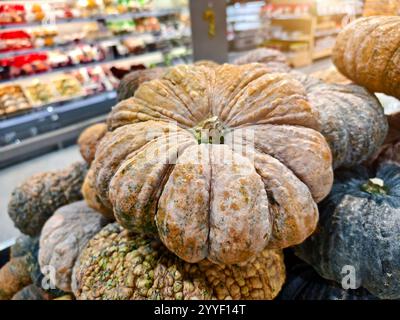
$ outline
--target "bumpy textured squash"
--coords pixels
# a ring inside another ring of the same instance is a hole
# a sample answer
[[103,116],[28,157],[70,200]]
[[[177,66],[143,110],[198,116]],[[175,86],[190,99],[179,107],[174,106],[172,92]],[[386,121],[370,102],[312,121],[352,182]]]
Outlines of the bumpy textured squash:
[[96,148],[99,142],[107,132],[107,125],[104,123],[99,123],[91,126],[85,129],[80,135],[78,139],[78,143],[80,152],[84,160],[89,164],[93,161],[96,152]]
[[14,294],[23,288],[31,283],[31,279],[29,271],[27,262],[25,257],[16,257],[18,258],[13,258],[3,266],[0,270],[0,300],[7,300],[12,298]]
[[[400,254],[398,237],[400,233],[400,167],[392,164],[383,164],[377,171],[376,175],[372,175],[363,167],[337,173],[331,194],[320,206],[320,221],[316,232],[302,244],[296,247],[296,254],[314,267],[321,276],[340,282],[343,276],[341,272],[345,265],[355,266],[356,286],[363,286],[372,294],[383,299],[400,299]],[[381,180],[372,179],[376,177]]]
[[31,236],[35,236],[39,235],[43,225],[56,209],[66,204],[82,199],[82,195],[80,190],[87,171],[87,164],[78,162],[62,170],[37,174],[29,178],[13,191],[8,206],[8,213],[17,228],[23,233]]
[[101,141],[85,183],[84,196],[90,205],[100,204],[114,213],[117,220],[124,227],[137,232],[158,233],[164,244],[185,261],[197,262],[207,258],[214,262],[228,264],[245,261],[266,248],[281,248],[300,243],[313,232],[318,219],[317,202],[324,198],[330,190],[332,182],[331,153],[326,141],[318,131],[319,116],[308,103],[302,86],[287,74],[269,73],[260,63],[241,66],[225,65],[213,69],[201,66],[181,66],[173,68],[161,79],[145,83],[136,91],[134,98],[126,100],[114,107],[108,119],[110,131]]
[[88,241],[108,222],[105,218],[95,211],[87,206],[84,201],[79,201],[59,208],[46,223],[43,228],[40,238],[39,263],[42,270],[50,266],[55,269],[55,286],[60,289],[67,292],[71,292],[71,279],[72,269],[78,256]]
[[16,293],[12,298],[12,300],[50,300],[51,296],[39,287],[33,284],[32,284],[25,287]]
[[320,114],[320,124],[322,128],[322,133],[331,147],[333,159],[333,168],[343,167],[350,167],[361,163],[370,157],[377,151],[384,141],[388,130],[387,120],[384,114],[384,110],[376,97],[360,86],[354,85],[327,84],[301,73],[293,71],[291,75],[301,82],[304,86],[307,92],[307,96],[312,106],[318,110]]
[[278,50],[265,48],[259,48],[250,51],[234,60],[232,64],[242,65],[252,63],[260,63],[264,65],[270,72],[289,72],[291,68],[289,66],[288,60],[284,54]]
[[133,71],[123,77],[118,86],[117,90],[118,96],[118,100],[121,101],[133,97],[135,92],[140,85],[145,82],[151,80],[160,78],[165,73],[167,69],[159,67],[161,68],[155,68],[140,70]]
[[287,279],[278,297],[279,300],[380,300],[363,288],[345,290],[340,285],[335,282],[321,278],[313,268],[303,263],[295,266],[288,272]]
[[273,299],[278,293],[285,279],[285,271],[282,252],[278,250],[264,250],[245,264],[228,266],[217,265],[205,260],[197,264],[190,264],[183,261],[171,253],[158,241],[136,235],[125,230],[115,223],[107,226],[91,240],[80,256],[74,269],[73,291],[77,299],[116,299],[120,300],[137,299],[174,299],[178,300],[201,299]]
[[400,52],[399,48],[400,38],[400,16],[383,16],[381,17],[371,17],[358,19],[345,27],[338,35],[333,53],[333,61],[340,72],[357,84],[365,87],[373,92],[380,92],[400,98]]

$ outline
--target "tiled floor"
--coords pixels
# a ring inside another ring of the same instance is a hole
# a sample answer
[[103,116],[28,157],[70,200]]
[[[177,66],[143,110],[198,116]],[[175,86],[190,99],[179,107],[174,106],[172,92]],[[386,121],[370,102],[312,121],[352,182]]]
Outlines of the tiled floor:
[[[48,154],[19,164],[0,171],[0,250],[18,235],[18,230],[15,229],[12,222],[8,216],[7,211],[7,204],[12,190],[28,177],[36,173],[63,168],[74,161],[80,159],[78,148],[75,146],[53,152]],[[329,67],[331,63],[329,59],[328,59],[318,61],[311,65],[300,69],[302,72],[309,73]]]
[[5,169],[0,170],[0,248],[6,244],[5,241],[15,238],[18,234],[18,230],[15,229],[12,222],[8,216],[7,211],[7,204],[12,190],[30,176],[36,173],[64,168],[69,164],[77,160],[81,159],[77,146],[73,146],[68,148],[50,153]]

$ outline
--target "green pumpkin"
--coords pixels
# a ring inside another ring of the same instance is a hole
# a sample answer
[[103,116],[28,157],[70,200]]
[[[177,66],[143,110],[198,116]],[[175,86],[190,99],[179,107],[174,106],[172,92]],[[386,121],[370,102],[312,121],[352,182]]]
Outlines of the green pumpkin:
[[303,84],[310,104],[319,112],[321,131],[331,148],[333,160],[333,168],[346,167],[350,167],[360,164],[376,153],[379,148],[383,143],[388,131],[388,123],[384,114],[384,110],[377,98],[362,87],[355,85],[329,84],[296,71],[292,71],[291,74],[294,78]]
[[300,263],[291,268],[288,273],[286,282],[278,297],[279,300],[380,300],[363,288],[345,290],[340,285],[333,281],[322,278],[318,274],[313,268],[304,263]]
[[12,300],[49,300],[51,297],[45,291],[33,284],[32,284],[25,287],[16,293],[12,298]]
[[82,162],[77,162],[64,169],[56,171],[40,173],[29,178],[14,190],[8,205],[8,213],[17,228],[23,233],[30,236],[38,236],[44,224],[57,208],[69,203],[77,201],[82,199],[81,188],[87,169],[86,163]]
[[334,185],[330,194],[319,206],[320,218],[317,230],[313,235],[295,249],[296,254],[302,259],[314,267],[321,276],[341,283],[344,274],[349,274],[348,270],[343,272],[345,266],[353,266],[355,273],[355,284],[357,288],[363,286],[372,294],[382,299],[400,299],[400,252],[399,248],[400,222],[400,166],[392,163],[384,163],[374,172],[370,172],[365,167],[360,167],[336,172]]

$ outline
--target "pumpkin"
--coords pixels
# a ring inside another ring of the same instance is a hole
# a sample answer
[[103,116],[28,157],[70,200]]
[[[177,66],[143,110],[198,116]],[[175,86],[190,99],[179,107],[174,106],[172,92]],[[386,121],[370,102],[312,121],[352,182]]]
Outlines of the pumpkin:
[[66,292],[71,292],[71,279],[72,269],[79,254],[90,239],[93,236],[107,223],[106,219],[94,210],[88,207],[84,201],[79,201],[59,208],[47,222],[44,226],[40,237],[39,264],[42,271],[49,266],[55,268],[55,286],[60,289]]
[[260,63],[264,65],[264,67],[268,68],[269,72],[289,72],[291,68],[289,66],[288,60],[284,54],[278,50],[265,48],[258,48],[249,51],[245,54],[242,55],[233,61],[233,64],[242,65],[252,63]]
[[[42,286],[42,281],[45,277],[42,273],[40,269],[38,258],[39,246],[39,237],[31,237],[24,235],[20,235],[17,239],[15,243],[10,250],[10,254],[11,258],[22,257],[25,259],[27,271],[29,272],[30,278],[32,283],[32,287],[22,289],[21,295],[24,294],[29,295],[29,293],[35,293],[39,294],[40,293],[34,290],[34,286],[41,288]],[[65,294],[65,293],[57,289],[50,288],[46,290],[40,289],[47,298],[52,297],[56,297]]]
[[29,236],[21,234],[15,241],[14,245],[10,247],[10,257],[13,258],[25,256],[30,252],[35,245],[35,242],[38,240],[35,238],[33,238]]
[[157,240],[134,234],[114,223],[108,225],[89,241],[88,245],[81,254],[74,269],[73,279],[73,291],[76,298],[81,300],[104,299],[133,300],[140,299],[172,299],[176,300],[205,299],[273,299],[278,293],[285,279],[285,269],[283,261],[283,253],[279,250],[264,250],[247,262],[239,265],[226,266],[213,264],[206,260],[193,264],[186,263],[171,253]]
[[159,78],[166,72],[166,68],[160,68],[153,68],[149,69],[137,70],[131,72],[124,76],[120,82],[117,89],[118,99],[120,101],[133,97],[135,92],[140,85],[145,82],[148,81]]
[[372,92],[381,92],[395,97],[400,98],[400,52],[399,48],[400,36],[400,16],[379,16],[358,19],[346,26],[338,35],[333,52],[333,61],[340,72],[357,84],[365,87]]
[[47,293],[39,287],[33,284],[32,284],[25,287],[16,293],[12,298],[12,300],[50,300],[51,298],[48,293]]
[[199,66],[203,66],[211,68],[215,68],[219,67],[219,64],[213,61],[209,60],[199,60],[195,62],[194,65]]
[[343,276],[342,269],[346,264],[354,267],[356,283],[357,287],[363,286],[372,294],[382,299],[398,299],[400,295],[400,252],[398,248],[398,236],[400,232],[400,167],[393,164],[384,164],[378,168],[377,173],[373,174],[363,167],[354,168],[350,170],[338,171],[335,177],[335,182],[330,195],[320,206],[320,221],[316,232],[302,244],[296,247],[296,254],[302,259],[314,267],[319,274],[325,278],[341,282]]
[[317,203],[329,193],[333,179],[330,150],[324,138],[318,131],[318,115],[308,103],[302,86],[288,74],[269,73],[260,63],[240,66],[224,65],[213,69],[202,66],[180,66],[172,68],[161,80],[154,80],[141,85],[132,99],[125,100],[114,107],[108,118],[109,131],[100,142],[83,191],[89,205],[99,204],[113,212],[118,222],[124,227],[135,232],[158,235],[167,248],[187,262],[198,262],[206,258],[216,263],[233,264],[245,261],[259,253],[266,247],[278,249],[300,243],[314,231],[318,218]]
[[290,74],[304,85],[309,101],[314,108],[319,111],[322,130],[322,132],[330,146],[332,152],[334,168],[343,167],[350,167],[363,162],[373,155],[383,143],[387,133],[388,127],[387,120],[384,114],[384,110],[376,97],[360,86],[354,85],[327,84],[301,73],[294,71]]
[[99,123],[91,126],[85,129],[80,135],[78,139],[78,144],[80,152],[84,160],[89,164],[93,161],[98,143],[107,132],[107,125],[104,123]]
[[56,209],[66,204],[82,199],[82,195],[80,190],[87,170],[87,165],[82,162],[77,162],[62,170],[48,172],[37,174],[29,178],[13,191],[8,206],[8,213],[17,228],[23,233],[31,236],[35,236],[39,235],[43,225]]
[[288,271],[287,279],[278,297],[279,300],[379,300],[375,296],[371,295],[368,291],[363,288],[346,290],[341,287],[335,282],[321,278],[313,268],[304,263],[302,264],[298,264]]
[[384,144],[375,154],[372,158],[367,161],[366,165],[374,168],[378,167],[381,163],[386,162],[393,162],[400,165],[400,112],[398,113],[388,115],[389,128],[389,132],[387,136]]
[[316,78],[326,83],[337,84],[351,84],[351,80],[350,80],[343,75],[333,66],[329,67],[329,68],[317,71],[310,74],[311,77]]
[[8,300],[12,298],[15,293],[16,293],[24,287],[31,283],[31,279],[28,268],[28,265],[25,257],[17,257],[9,260],[0,270],[0,300]]

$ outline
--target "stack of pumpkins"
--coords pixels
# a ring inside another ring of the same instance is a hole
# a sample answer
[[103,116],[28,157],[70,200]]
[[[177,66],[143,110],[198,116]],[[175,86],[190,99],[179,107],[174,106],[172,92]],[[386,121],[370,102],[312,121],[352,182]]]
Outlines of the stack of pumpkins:
[[[283,249],[292,247],[296,255],[308,263],[324,278],[341,282],[343,267],[353,266],[355,277],[355,292],[346,292],[333,282],[319,278],[311,268],[290,273],[280,298],[340,298],[345,299],[400,298],[400,253],[396,246],[400,225],[400,164],[385,153],[384,161],[375,160],[369,169],[361,165],[378,154],[388,132],[388,123],[380,103],[370,91],[355,84],[329,84],[290,69],[281,54],[262,48],[231,64],[220,65],[205,61],[126,78],[121,84],[119,96],[122,100],[109,114],[107,123],[88,128],[78,140],[84,161],[62,171],[42,174],[29,179],[13,192],[9,205],[9,213],[18,228],[30,237],[22,237],[13,248],[11,261],[0,270],[0,299],[49,299],[61,296],[83,299],[274,299],[281,290],[286,278]],[[341,72],[341,49],[352,38],[346,33],[376,24],[376,17],[355,23],[343,31],[338,40],[335,62]],[[367,54],[378,54],[376,49],[360,54],[371,69],[381,68]],[[380,91],[396,95],[396,86],[384,80]],[[399,76],[399,66],[385,60],[384,64],[398,69],[389,73],[396,80]],[[399,59],[384,47],[381,59]],[[358,81],[349,71],[346,76],[371,90],[367,82]],[[391,29],[381,17],[382,32]],[[351,71],[358,72],[353,61]],[[375,34],[365,32],[367,38]]]

